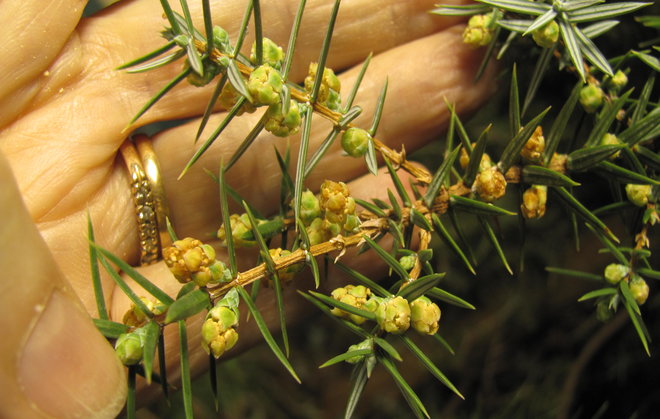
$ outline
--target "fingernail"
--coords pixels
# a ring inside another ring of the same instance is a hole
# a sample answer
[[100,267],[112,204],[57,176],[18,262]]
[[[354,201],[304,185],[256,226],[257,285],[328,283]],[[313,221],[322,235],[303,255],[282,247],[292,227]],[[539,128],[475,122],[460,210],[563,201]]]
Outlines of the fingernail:
[[126,382],[124,369],[118,361],[110,344],[100,335],[87,315],[80,312],[64,294],[56,290],[49,300],[26,343],[18,365],[19,381],[23,391],[36,409],[58,418],[101,417],[113,418],[119,413],[124,403],[126,392]]

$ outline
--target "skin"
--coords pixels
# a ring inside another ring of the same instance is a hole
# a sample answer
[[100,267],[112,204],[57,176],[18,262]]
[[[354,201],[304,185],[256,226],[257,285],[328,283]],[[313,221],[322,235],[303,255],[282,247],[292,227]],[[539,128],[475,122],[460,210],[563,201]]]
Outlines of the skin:
[[[181,69],[176,65],[143,74],[127,74],[114,68],[163,44],[157,34],[165,24],[159,2],[144,0],[123,1],[93,18],[79,20],[85,2],[76,0],[10,0],[0,3],[0,32],[5,40],[0,47],[0,235],[0,312],[5,324],[0,355],[0,416],[9,418],[54,417],[115,417],[126,399],[125,372],[105,339],[95,329],[88,314],[97,315],[89,273],[86,215],[89,210],[98,243],[135,266],[138,262],[139,246],[127,172],[118,151],[127,134],[121,131],[141,106]],[[475,109],[487,98],[493,84],[491,71],[476,85],[473,78],[481,53],[462,45],[460,22],[427,14],[435,1],[383,0],[375,12],[369,5],[371,0],[345,1],[339,13],[328,63],[339,74],[344,93],[349,91],[368,52],[376,54],[355,102],[365,110],[354,124],[368,128],[382,84],[389,79],[387,100],[377,137],[392,147],[411,151],[435,138],[445,129],[449,118],[444,97],[464,113]],[[153,146],[159,158],[170,207],[170,217],[180,237],[190,236],[204,239],[221,224],[216,186],[202,168],[216,171],[221,159],[228,160],[261,113],[235,119],[220,139],[180,182],[176,179],[195,149],[193,138],[212,87],[200,88],[180,84],[131,128],[156,121],[191,117],[193,121],[153,136]],[[262,133],[240,162],[227,173],[227,181],[264,214],[276,212],[280,171],[274,158],[264,158],[274,146],[283,151],[287,141]],[[338,141],[305,185],[314,191],[325,178],[346,181],[353,195],[368,198],[383,194],[389,184],[388,175],[363,177],[366,168],[362,160],[343,156]],[[311,61],[316,61],[332,1],[310,2],[305,13],[290,79],[301,82]],[[285,0],[261,4],[266,35],[281,45],[286,45],[298,0]],[[214,2],[214,22],[228,30],[233,40],[245,7],[245,0]],[[119,321],[130,304],[106,274],[102,282],[111,317]],[[162,262],[140,270],[174,296],[179,286]],[[192,369],[198,372],[207,362],[196,333],[189,333]],[[170,376],[177,377],[176,328],[166,328]],[[348,254],[345,259],[368,275],[378,275],[384,267],[365,256],[353,262]],[[252,321],[240,331],[239,349],[255,342],[258,334]],[[330,124],[315,119],[311,149],[322,141]],[[268,291],[258,301],[270,323],[277,316]],[[294,319],[301,308],[299,297],[287,305],[288,316]],[[203,27],[199,2],[190,2],[198,27]],[[221,111],[208,123],[211,130],[224,118]],[[290,139],[294,168],[298,136]],[[199,330],[200,318],[189,319],[190,331]],[[226,254],[219,248],[218,258],[226,261]]]

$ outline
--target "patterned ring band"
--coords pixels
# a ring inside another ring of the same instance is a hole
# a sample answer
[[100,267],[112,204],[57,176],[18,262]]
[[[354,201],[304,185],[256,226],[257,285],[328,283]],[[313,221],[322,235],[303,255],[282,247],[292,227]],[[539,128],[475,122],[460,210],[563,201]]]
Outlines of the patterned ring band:
[[140,135],[133,140],[128,139],[121,145],[120,150],[129,173],[131,185],[131,192],[135,205],[138,224],[138,231],[140,246],[140,265],[148,265],[154,263],[161,257],[162,247],[170,245],[170,240],[167,231],[166,218],[168,214],[168,209],[158,163],[155,154],[147,137]]

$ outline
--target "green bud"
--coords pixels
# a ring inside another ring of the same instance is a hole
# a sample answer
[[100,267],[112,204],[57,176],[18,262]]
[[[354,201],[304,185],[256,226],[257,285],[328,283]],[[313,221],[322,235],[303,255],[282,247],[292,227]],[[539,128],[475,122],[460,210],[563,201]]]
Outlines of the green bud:
[[360,128],[352,127],[345,131],[342,136],[341,142],[343,150],[349,155],[353,157],[362,157],[367,151],[369,142],[371,139],[371,135],[365,130]]
[[649,294],[649,288],[645,280],[640,277],[636,276],[630,281],[630,291],[638,305],[643,305],[648,298]]
[[[267,64],[275,68],[280,68],[282,62],[284,58],[284,53],[281,47],[274,42],[268,38],[264,37],[262,43],[262,60],[263,64]],[[256,40],[252,45],[251,51],[250,60],[253,64],[257,64],[256,49]]]
[[283,80],[280,72],[268,64],[263,64],[252,72],[247,83],[248,90],[253,99],[255,104],[262,105],[271,105],[279,102],[279,97],[283,84]]
[[414,268],[415,265],[417,260],[417,256],[415,255],[407,255],[400,258],[399,262],[403,268],[407,271],[409,271]]
[[[194,71],[191,71],[187,77],[187,81],[194,86],[201,87],[206,85],[214,79],[216,75],[220,73],[221,69],[216,64],[209,60],[203,60],[203,66],[204,74],[200,75]],[[190,65],[187,59],[185,65],[187,69]]]
[[380,328],[389,333],[398,334],[404,333],[410,326],[411,309],[407,300],[400,296],[384,299],[379,305],[375,312]]
[[214,46],[221,52],[227,54],[233,54],[233,49],[230,44],[229,36],[228,32],[219,26],[213,26],[213,34]]
[[482,14],[472,16],[468,22],[468,24],[463,33],[463,42],[474,47],[486,46],[493,40],[492,15],[488,14],[486,15]]
[[291,99],[289,110],[286,115],[282,115],[282,107],[279,102],[269,106],[267,113],[268,118],[265,124],[265,129],[270,132],[279,137],[287,137],[298,132],[301,122],[300,108],[297,102]]
[[115,352],[123,364],[128,366],[137,364],[142,360],[143,352],[143,345],[141,339],[137,333],[129,333],[125,334],[121,334],[115,344]]
[[313,221],[321,216],[320,202],[313,192],[307,190],[302,193],[301,202],[300,217],[302,222],[308,227]]
[[625,188],[626,194],[630,202],[637,206],[641,207],[646,206],[652,196],[652,185],[631,184],[627,184]]
[[[336,289],[332,291],[331,296],[333,299],[360,309],[364,308],[368,298],[371,294],[371,290],[361,285],[356,286],[352,285],[347,285],[347,286]],[[337,308],[333,308],[331,311],[335,316],[349,319],[354,323],[359,325],[363,323],[367,320],[364,318]]]
[[604,271],[604,276],[607,281],[612,284],[617,284],[623,279],[628,276],[629,272],[629,268],[627,266],[620,264],[612,263],[607,266]]
[[346,216],[346,220],[343,227],[344,231],[348,233],[354,233],[358,231],[361,223],[359,217],[353,214],[349,214]]
[[188,44],[190,38],[189,37],[189,36],[182,34],[180,34],[173,38],[173,40],[178,46],[182,47],[186,47]]
[[539,28],[532,32],[532,36],[536,44],[544,48],[551,48],[557,41],[559,37],[559,27],[557,23],[553,20],[547,24],[540,28]]
[[610,78],[608,86],[613,90],[618,91],[625,86],[628,82],[628,77],[623,71],[619,70]]
[[[255,245],[256,241],[247,239],[244,237],[251,237],[252,232],[250,220],[247,214],[244,213],[239,216],[238,214],[230,214],[230,220],[233,242],[236,247],[250,247]],[[217,235],[226,247],[226,240],[224,222],[217,231]],[[260,224],[260,220],[256,222]]]
[[[604,134],[600,141],[599,145],[617,145],[622,143],[615,134],[607,133],[605,134]],[[608,158],[611,160],[613,160],[619,157],[621,153],[621,151],[617,151]]]
[[601,88],[593,84],[589,84],[580,90],[579,96],[579,100],[584,109],[588,113],[594,113],[601,106],[603,102],[604,94]]
[[[348,349],[348,352],[352,351],[368,349],[373,351],[373,339],[369,338],[361,342],[350,346]],[[359,355],[361,356],[356,356],[349,358],[347,358],[345,362],[352,364],[355,364],[363,360],[365,357],[370,355]]]
[[438,325],[441,314],[440,308],[434,303],[426,297],[422,296],[413,301],[410,305],[411,313],[411,319],[412,327],[418,332],[422,334],[433,335],[438,331],[439,325]]
[[341,97],[339,93],[333,89],[329,89],[328,94],[328,98],[325,103],[326,106],[331,110],[336,112],[340,112],[341,108]]
[[597,303],[596,310],[596,315],[599,321],[606,322],[612,318],[613,314],[612,310],[610,309],[609,304],[607,301],[602,300]]

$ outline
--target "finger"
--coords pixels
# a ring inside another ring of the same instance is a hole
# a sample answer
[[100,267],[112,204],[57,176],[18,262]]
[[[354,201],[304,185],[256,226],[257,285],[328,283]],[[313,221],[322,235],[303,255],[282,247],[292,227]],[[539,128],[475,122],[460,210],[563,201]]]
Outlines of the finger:
[[[369,128],[382,85],[389,77],[389,89],[377,137],[391,147],[398,149],[404,146],[407,151],[412,151],[434,138],[445,129],[450,115],[443,99],[455,104],[459,112],[470,112],[487,98],[492,88],[489,73],[477,84],[473,83],[475,69],[480,61],[480,54],[463,47],[459,28],[430,36],[374,57],[355,102],[364,108],[363,115],[355,122],[359,126]],[[219,217],[217,200],[208,198],[217,196],[217,186],[201,168],[217,172],[220,160],[228,161],[261,115],[252,115],[235,118],[227,129],[194,168],[181,179],[176,180],[192,154],[191,141],[197,128],[197,121],[159,134],[153,142],[161,163],[173,221],[177,227],[190,234],[202,234],[218,223]],[[281,172],[272,150],[276,147],[283,153],[288,142],[264,132],[260,135],[238,163],[228,171],[226,179],[246,200],[268,213],[276,210]],[[306,186],[313,190],[325,179],[347,181],[367,171],[364,160],[345,156],[338,139],[306,181]],[[330,130],[330,124],[317,117],[313,123],[310,150],[316,150]],[[352,86],[358,71],[356,67],[340,76],[344,86]],[[299,137],[291,137],[292,160],[291,167],[295,169]],[[219,115],[212,123],[217,125],[223,116]],[[426,51],[421,56],[417,51]]]
[[[287,325],[291,327],[308,318],[307,314],[315,310],[298,295],[296,290],[314,289],[313,280],[306,269],[294,279],[295,283],[283,288],[284,294],[287,320]],[[378,176],[369,175],[361,177],[348,184],[352,196],[361,197],[368,200],[372,198],[387,199],[387,189],[394,187],[386,170],[380,170]],[[199,332],[204,318],[204,313],[187,319],[189,356],[191,368],[197,374],[208,367],[208,356],[201,347],[201,336]],[[372,252],[367,252],[358,256],[354,250],[348,251],[340,260],[375,281],[387,274],[386,264]],[[167,292],[175,296],[181,286],[173,277],[163,262],[139,268],[145,276],[153,280]],[[279,315],[273,290],[262,286],[256,303],[270,330],[277,330],[279,326]],[[165,328],[168,380],[175,382],[179,379],[178,336],[178,328],[170,326]],[[236,347],[226,354],[233,356],[264,340],[254,321],[241,323],[239,327],[239,341]],[[339,270],[333,269],[331,263],[330,272],[323,281],[321,292],[328,293],[333,289],[353,281]],[[131,303],[118,289],[112,303],[112,312],[115,320],[120,322],[123,315],[130,307]],[[253,267],[250,263],[256,259],[256,254],[248,255],[239,252],[239,263],[246,269]],[[228,260],[225,247],[217,249],[218,260]],[[240,307],[241,319],[245,319],[248,310],[242,303]],[[410,176],[402,172],[401,177],[404,184],[409,186]],[[389,248],[391,244],[388,238],[384,238],[379,245]],[[330,257],[336,257],[338,253],[331,253]],[[140,289],[136,287],[139,296]]]
[[72,418],[77,417],[114,417],[121,410],[126,393],[125,375],[111,347],[98,332],[75,295],[61,275],[47,248],[22,204],[22,200],[5,159],[0,155],[0,217],[3,221],[0,225],[0,267],[4,277],[0,285],[0,317],[8,321],[3,321],[3,342],[0,346],[0,389],[0,416],[8,418],[43,417]]
[[72,34],[86,4],[86,0],[55,0],[46,2],[39,0],[25,0],[23,1],[0,1],[0,39],[4,40],[0,45],[0,54],[3,58],[0,62],[0,120],[0,127],[24,109],[36,95],[47,78],[40,77],[51,65]]
[[[159,3],[151,1],[135,1],[122,4],[97,17],[86,20],[79,29],[80,40],[72,44],[80,59],[66,71],[78,75],[78,82],[68,94],[83,98],[90,92],[122,90],[122,95],[99,95],[95,100],[99,105],[112,110],[114,118],[104,122],[115,123],[113,132],[123,127],[148,100],[181,71],[181,65],[169,65],[155,72],[132,74],[114,70],[118,66],[161,46],[164,42],[157,34],[165,23]],[[428,11],[433,7],[433,0],[404,1],[388,0],[381,3],[375,12],[369,0],[346,2],[340,10],[333,39],[328,65],[338,70],[355,64],[372,52],[379,52],[443,29],[455,23],[456,19],[430,15]],[[301,81],[310,62],[318,60],[318,53],[325,30],[319,30],[327,25],[332,1],[318,2],[310,2],[305,12],[291,75],[292,81]],[[201,113],[211,88],[200,89],[183,82],[138,121],[138,126],[159,120],[186,117]],[[265,33],[281,44],[286,46],[298,0],[287,0],[283,2],[264,2],[262,9]],[[214,3],[218,24],[236,33],[246,4],[243,0]],[[57,96],[62,83],[67,82],[54,77],[43,95],[47,97]],[[201,2],[190,4],[198,28],[203,28]],[[244,46],[248,51],[251,44],[250,37]]]

